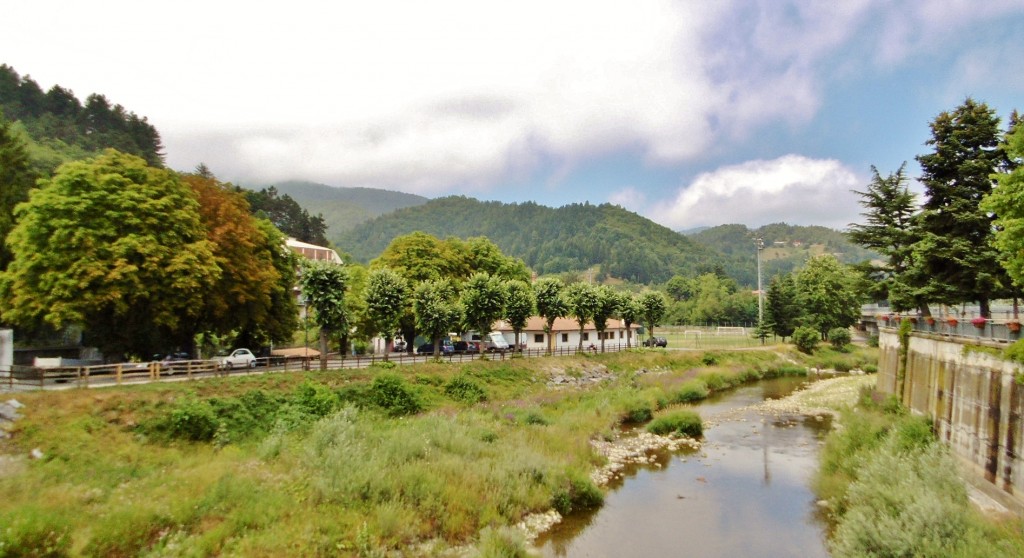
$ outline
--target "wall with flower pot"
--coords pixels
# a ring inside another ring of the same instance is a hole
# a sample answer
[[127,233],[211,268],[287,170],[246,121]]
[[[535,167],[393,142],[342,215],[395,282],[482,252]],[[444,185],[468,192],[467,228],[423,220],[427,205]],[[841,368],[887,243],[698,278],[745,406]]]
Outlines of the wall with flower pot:
[[1000,354],[1007,344],[980,339],[961,338],[918,332],[909,334],[905,359],[900,350],[900,338],[894,329],[884,327],[879,336],[880,358],[877,391],[894,395],[915,412],[926,415],[933,419],[937,436],[968,464],[973,473],[989,482],[1003,498],[1024,509],[1024,386],[1015,379],[1021,372],[1021,365],[1003,359]]

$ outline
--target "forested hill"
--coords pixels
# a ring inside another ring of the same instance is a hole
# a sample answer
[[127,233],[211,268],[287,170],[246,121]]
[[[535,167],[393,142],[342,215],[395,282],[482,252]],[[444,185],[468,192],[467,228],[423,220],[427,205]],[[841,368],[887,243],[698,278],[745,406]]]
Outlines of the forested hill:
[[608,275],[643,283],[664,281],[676,274],[691,275],[712,265],[714,258],[684,236],[618,206],[608,205],[575,204],[557,208],[545,207],[532,202],[517,204],[489,202],[459,196],[435,199],[423,205],[399,210],[373,219],[342,235],[338,242],[340,249],[365,262],[379,255],[393,238],[416,231],[421,231],[441,238],[485,236],[497,244],[505,253],[522,259],[539,274],[580,271],[596,266]]
[[342,233],[372,218],[395,210],[425,204],[429,199],[422,196],[388,190],[356,187],[335,187],[310,182],[296,181],[286,181],[274,185],[280,194],[289,196],[309,211],[320,214],[327,226],[328,239],[336,243]]
[[144,158],[150,165],[163,166],[161,141],[158,131],[147,120],[117,104],[113,104],[102,94],[91,93],[83,103],[68,89],[56,84],[45,93],[38,84],[28,76],[20,76],[15,69],[0,63],[0,110],[3,118],[16,124],[15,129],[25,136],[30,157],[36,174],[46,176],[64,162],[89,157],[108,147]]
[[721,254],[725,261],[724,269],[728,275],[744,285],[756,285],[757,280],[756,273],[757,260],[754,239],[761,238],[765,247],[762,253],[762,278],[766,281],[776,274],[790,272],[804,263],[810,256],[826,253],[835,254],[840,261],[847,263],[857,263],[878,257],[874,253],[850,242],[843,232],[821,226],[800,226],[777,223],[754,229],[738,224],[720,225],[689,235],[690,239],[711,251]]

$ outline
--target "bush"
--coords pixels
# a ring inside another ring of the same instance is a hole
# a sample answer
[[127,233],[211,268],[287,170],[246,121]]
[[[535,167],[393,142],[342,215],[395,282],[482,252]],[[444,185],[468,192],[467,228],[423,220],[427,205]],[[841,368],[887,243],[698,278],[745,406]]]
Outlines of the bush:
[[709,395],[710,391],[706,383],[699,379],[694,379],[688,381],[680,386],[672,395],[670,399],[670,403],[689,403],[699,401],[704,399]]
[[843,351],[847,345],[851,343],[852,337],[848,328],[837,328],[830,329],[828,333],[829,341],[834,349],[838,351]]
[[326,386],[306,381],[297,388],[294,398],[295,404],[303,409],[310,414],[319,417],[323,417],[333,412],[337,407],[340,401],[338,395]]
[[819,342],[820,336],[818,332],[812,328],[807,326],[801,326],[796,329],[792,336],[793,342],[799,351],[808,354],[812,354]]
[[42,557],[70,555],[71,538],[69,534],[68,518],[62,516],[57,512],[33,507],[23,508],[16,513],[8,513],[0,516],[0,552],[1,557],[37,556]]
[[701,361],[704,365],[709,366],[716,365],[719,361],[718,357],[714,354],[710,353],[706,353],[701,357]]
[[487,399],[486,392],[481,387],[471,380],[464,376],[460,375],[449,380],[445,386],[445,392],[450,398],[470,404],[481,402]]
[[554,509],[564,516],[566,516],[575,511],[580,511],[597,508],[603,504],[603,494],[588,476],[580,473],[569,473],[555,490],[553,495],[551,504]]
[[876,348],[879,346],[879,339],[878,335],[871,335],[868,339],[867,343],[869,347]]
[[372,381],[370,389],[370,395],[372,402],[391,416],[404,416],[418,413],[424,408],[416,393],[400,376],[393,374],[383,374]]
[[686,436],[695,437],[701,436],[703,432],[701,419],[699,415],[692,411],[684,410],[671,413],[654,419],[647,427],[648,432],[660,435],[665,435],[673,433]]
[[475,558],[527,558],[531,556],[527,549],[525,537],[521,531],[512,527],[504,527],[496,528],[486,527],[481,531],[480,540],[475,554]]
[[1012,344],[1004,350],[1003,356],[1008,360],[1020,363],[1024,363],[1024,339],[1020,339]]
[[218,427],[217,417],[212,406],[207,402],[190,398],[178,402],[174,409],[170,413],[167,420],[168,432],[173,437],[181,438],[193,441],[209,441],[213,439]]
[[625,403],[622,416],[622,422],[627,423],[642,423],[650,420],[653,416],[653,410],[651,402],[639,396],[631,399]]

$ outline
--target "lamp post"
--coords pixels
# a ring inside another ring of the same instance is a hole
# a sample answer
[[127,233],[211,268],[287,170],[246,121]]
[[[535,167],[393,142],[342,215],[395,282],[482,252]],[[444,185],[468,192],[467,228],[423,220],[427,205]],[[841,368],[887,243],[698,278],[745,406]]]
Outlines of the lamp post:
[[763,239],[755,238],[757,259],[757,277],[758,299],[758,320],[759,324],[763,323],[763,296],[762,287],[761,264],[761,259],[760,254],[764,247]]

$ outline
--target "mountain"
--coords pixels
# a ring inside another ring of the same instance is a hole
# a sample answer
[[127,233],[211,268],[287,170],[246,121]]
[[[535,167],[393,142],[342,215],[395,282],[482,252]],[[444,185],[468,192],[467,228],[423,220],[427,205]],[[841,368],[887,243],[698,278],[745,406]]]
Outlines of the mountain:
[[311,182],[297,181],[286,181],[274,185],[281,195],[287,195],[312,214],[321,214],[328,227],[327,234],[329,240],[336,243],[341,234],[374,217],[399,209],[425,204],[429,199],[422,196],[387,190],[356,187],[335,187]]
[[499,246],[505,254],[521,258],[538,274],[580,271],[599,265],[602,274],[642,283],[665,281],[676,274],[692,275],[697,271],[710,268],[717,260],[709,252],[682,235],[618,206],[610,205],[574,204],[552,209],[532,202],[516,204],[485,202],[461,196],[438,198],[419,206],[401,209],[365,222],[342,234],[337,243],[339,248],[364,263],[380,254],[395,237],[419,231],[443,238],[485,236]]
[[811,256],[827,253],[831,253],[844,263],[857,263],[879,257],[874,253],[850,242],[843,232],[820,226],[800,226],[776,223],[752,230],[741,224],[729,224],[708,228],[687,237],[710,251],[720,254],[725,262],[724,271],[742,285],[757,286],[757,262],[755,239],[760,238],[765,248],[761,251],[762,279],[765,283],[773,276],[782,273],[788,273],[799,267]]

